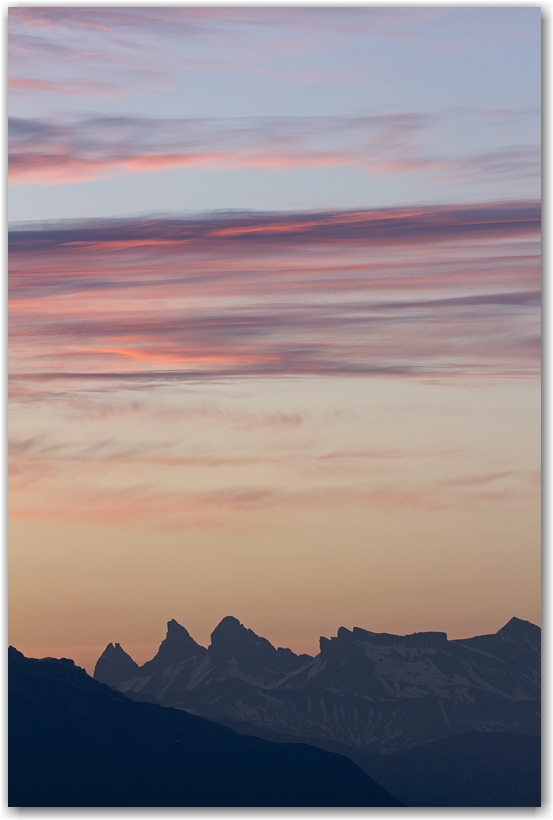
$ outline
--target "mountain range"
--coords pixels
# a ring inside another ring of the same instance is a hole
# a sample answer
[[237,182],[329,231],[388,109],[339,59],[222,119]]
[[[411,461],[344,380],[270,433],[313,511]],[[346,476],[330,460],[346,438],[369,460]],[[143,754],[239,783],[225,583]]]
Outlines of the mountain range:
[[201,646],[174,620],[168,623],[166,637],[153,659],[140,666],[117,644],[109,644],[95,666],[95,681],[69,659],[28,659],[12,647],[9,652],[9,806],[260,806],[363,806],[525,807],[541,805],[540,677],[540,628],[514,617],[495,634],[450,641],[444,633],[418,633],[402,636],[339,628],[336,638],[322,638],[316,658],[275,647],[229,616],[214,629],[208,649]]
[[352,751],[389,754],[405,752],[430,742],[452,738],[468,732],[500,732],[531,736],[540,735],[540,628],[515,617],[495,633],[451,641],[444,632],[424,632],[403,636],[340,627],[335,638],[321,638],[318,656],[296,655],[289,649],[277,648],[230,616],[223,619],[212,633],[210,647],[201,647],[176,620],[169,621],[166,636],[154,658],[140,666],[117,644],[109,644],[95,665],[94,678],[136,700],[149,701],[189,712],[241,731],[273,739],[295,739],[317,744],[337,744]]

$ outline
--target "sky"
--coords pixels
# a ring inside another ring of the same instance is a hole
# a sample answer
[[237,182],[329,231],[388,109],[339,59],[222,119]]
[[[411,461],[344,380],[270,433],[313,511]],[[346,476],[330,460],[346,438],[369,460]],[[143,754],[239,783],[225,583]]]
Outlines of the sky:
[[316,655],[319,636],[357,626],[377,632],[447,631],[451,639],[497,631],[512,615],[540,623],[540,12],[539,8],[61,7],[9,8],[9,641],[29,656],[71,657],[90,671],[108,641],[118,641],[139,663],[151,658],[174,617],[203,645],[221,618],[231,614],[276,645]]

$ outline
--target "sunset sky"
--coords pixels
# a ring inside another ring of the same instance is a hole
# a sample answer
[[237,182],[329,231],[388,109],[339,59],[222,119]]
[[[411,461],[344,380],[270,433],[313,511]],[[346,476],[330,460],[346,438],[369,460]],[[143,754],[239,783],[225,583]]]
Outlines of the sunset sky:
[[454,638],[495,631],[513,616],[540,623],[540,10],[536,8],[41,7],[9,9],[9,516],[10,643],[28,655],[70,657],[90,671],[108,641],[118,641],[140,663],[152,656],[174,617],[203,645],[222,616],[233,615],[274,644],[316,654],[319,635],[335,635],[339,626],[400,633],[440,629]]

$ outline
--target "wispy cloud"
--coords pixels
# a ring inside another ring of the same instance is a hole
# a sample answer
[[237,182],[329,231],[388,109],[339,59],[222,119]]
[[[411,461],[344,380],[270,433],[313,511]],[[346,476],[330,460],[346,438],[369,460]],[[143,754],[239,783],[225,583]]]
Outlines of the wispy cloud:
[[512,470],[504,470],[504,471],[464,476],[458,478],[447,480],[446,485],[452,487],[477,487],[483,485],[487,485],[510,477],[514,474]]
[[[366,87],[367,71],[359,70],[364,61],[359,54],[371,54],[373,41],[408,47],[417,63],[417,54],[456,53],[460,47],[485,50],[491,36],[494,43],[528,38],[528,26],[534,20],[533,35],[539,48],[539,9],[471,9],[344,7],[191,8],[105,7],[96,8],[42,7],[10,8],[8,16],[10,64],[16,74],[52,83],[67,79],[67,64],[76,73],[67,87],[71,88],[84,73],[87,80],[109,80],[108,71],[116,60],[128,94],[153,92],[156,84],[144,81],[144,72],[157,74],[166,89],[178,87],[180,70],[206,69],[284,79],[288,83],[333,83],[355,79]],[[65,48],[63,61],[55,53]],[[52,89],[36,90],[39,95]],[[11,87],[19,94],[22,87]]]
[[[521,176],[540,178],[539,146],[525,145],[506,146],[499,144],[492,152],[434,156],[425,146],[426,133],[436,122],[437,116],[421,112],[377,116],[277,117],[198,119],[158,119],[142,117],[98,117],[75,120],[53,120],[12,118],[9,123],[9,183],[65,184],[123,174],[192,167],[226,169],[241,168],[284,169],[318,167],[356,166],[364,172],[392,174],[414,174],[431,179],[481,181],[497,178],[504,180]],[[111,81],[80,81],[59,83],[14,77],[9,81],[19,88],[32,88],[78,94],[116,95],[121,89]]]
[[223,168],[252,167],[280,169],[284,168],[382,163],[411,142],[411,135],[430,119],[417,113],[371,117],[286,117],[207,119],[161,119],[130,117],[92,118],[74,122],[14,119],[10,120],[10,178],[12,182],[40,182],[52,184],[91,179],[112,174],[159,170],[175,167],[198,166]]
[[12,385],[19,379],[124,382],[196,381],[246,377],[365,375],[414,376],[468,374],[525,375],[538,373],[540,288],[539,247],[540,207],[531,201],[482,205],[372,211],[289,214],[230,214],[184,220],[119,220],[24,228],[10,233],[10,348]]
[[75,485],[70,491],[66,486],[58,492],[50,490],[34,501],[22,494],[12,491],[11,519],[35,522],[61,521],[121,527],[133,529],[174,530],[205,528],[212,530],[223,527],[227,532],[253,524],[252,515],[274,511],[309,510],[337,508],[413,509],[427,511],[485,508],[491,504],[523,501],[534,497],[535,489],[523,475],[517,480],[495,490],[464,492],[433,481],[385,480],[379,486],[339,485],[293,491],[269,486],[233,486],[205,492],[174,492],[157,490],[145,484],[110,490]]
[[[328,474],[352,472],[351,463],[375,464],[398,461],[415,461],[441,458],[464,452],[462,447],[445,450],[422,447],[403,448],[395,447],[351,447],[339,450],[330,450],[314,445],[311,439],[307,445],[299,445],[297,439],[283,447],[281,439],[278,450],[267,449],[267,443],[271,440],[256,420],[255,426],[228,425],[227,417],[217,418],[217,426],[221,431],[232,427],[235,433],[234,442],[245,441],[252,448],[252,439],[243,438],[254,430],[260,434],[265,447],[262,453],[254,447],[248,453],[241,444],[235,450],[188,443],[183,441],[179,428],[175,423],[178,413],[162,416],[173,420],[167,423],[167,435],[162,439],[155,437],[148,441],[124,442],[115,437],[99,437],[93,422],[89,428],[89,437],[86,441],[68,436],[67,431],[62,439],[51,433],[37,433],[23,437],[13,435],[9,437],[10,475],[27,475],[34,470],[43,475],[42,465],[48,464],[52,471],[67,464],[82,465],[89,474],[94,468],[104,469],[107,464],[129,465],[136,469],[155,466],[174,468],[177,472],[183,468],[216,469],[227,466],[280,465],[297,468],[304,472],[325,469]],[[510,471],[452,480],[447,486],[466,486],[488,482],[511,475]],[[287,414],[269,415],[271,432],[284,433],[298,428],[280,420]],[[152,408],[146,418],[155,419],[160,417]],[[122,416],[128,421],[133,417],[127,410]],[[189,418],[194,418],[193,414],[182,414]]]
[[539,179],[541,172],[541,154],[539,146],[521,145],[507,148],[499,148],[493,151],[461,157],[457,156],[428,157],[421,153],[409,155],[408,151],[398,158],[376,160],[371,167],[372,171],[386,174],[413,173],[421,173],[432,179],[454,182],[470,179],[473,183],[479,181],[483,185],[489,185],[491,178],[510,179],[519,177]]
[[266,25],[298,28],[302,31],[318,31],[334,34],[385,33],[391,36],[405,36],[409,30],[403,27],[415,22],[436,19],[436,12],[428,9],[336,8],[242,8],[177,8],[83,8],[52,8],[23,7],[10,9],[10,19],[24,26],[40,29],[89,29],[100,32],[135,29],[173,34],[187,33],[192,36],[217,30],[219,24],[240,27],[257,27]]
[[[109,72],[114,66],[127,95],[152,93],[156,87],[173,88],[182,81],[182,70],[213,70],[267,77],[283,77],[295,83],[334,82],[357,74],[351,67],[327,69],[325,55],[335,46],[337,37],[382,36],[413,39],[412,23],[427,20],[428,14],[396,9],[391,15],[384,9],[210,8],[41,8],[10,8],[8,18],[10,67],[17,77],[23,75],[36,84],[33,91],[38,94],[69,94],[81,85],[83,96],[96,96],[110,79]],[[17,94],[32,92],[30,85],[12,84],[11,91]],[[301,53],[310,53],[309,67],[302,66]],[[105,96],[113,96],[113,86]],[[69,80],[67,70],[74,74]]]

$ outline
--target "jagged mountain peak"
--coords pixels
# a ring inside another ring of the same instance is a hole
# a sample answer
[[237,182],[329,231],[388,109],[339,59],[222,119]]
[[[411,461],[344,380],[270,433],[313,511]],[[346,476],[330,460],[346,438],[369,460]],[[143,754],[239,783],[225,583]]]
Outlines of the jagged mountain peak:
[[211,635],[211,644],[208,650],[210,657],[219,668],[225,668],[229,665],[239,667],[244,674],[267,681],[286,674],[292,671],[307,660],[312,660],[307,656],[297,656],[290,649],[276,648],[265,638],[258,635],[252,630],[245,627],[239,620],[232,616],[227,616],[220,622]]
[[165,639],[163,640],[155,657],[141,667],[142,671],[151,672],[163,668],[170,664],[185,660],[195,655],[205,655],[206,649],[198,644],[190,635],[186,628],[179,624],[175,619],[171,619],[167,624],[167,630]]
[[178,623],[175,619],[172,619],[167,622],[167,629],[166,636],[160,647],[175,646],[188,646],[192,645],[196,647],[199,646],[190,635],[187,629]]
[[98,660],[95,667],[94,674],[95,679],[112,687],[116,688],[124,681],[136,675],[139,667],[127,652],[125,652],[119,643],[114,644],[110,642]]
[[123,657],[129,658],[132,660],[131,656],[127,654],[118,642],[114,644],[110,642],[107,645],[101,657],[108,657],[112,658]]
[[496,634],[505,637],[520,637],[522,635],[539,639],[541,632],[540,627],[528,621],[520,619],[516,617],[512,617],[503,627],[498,630]]

